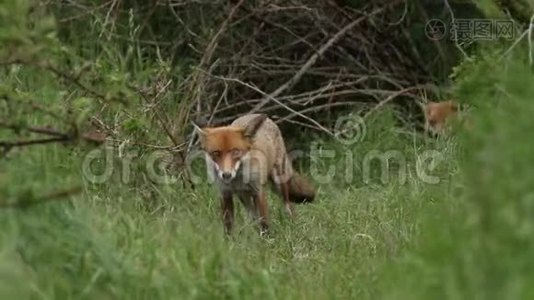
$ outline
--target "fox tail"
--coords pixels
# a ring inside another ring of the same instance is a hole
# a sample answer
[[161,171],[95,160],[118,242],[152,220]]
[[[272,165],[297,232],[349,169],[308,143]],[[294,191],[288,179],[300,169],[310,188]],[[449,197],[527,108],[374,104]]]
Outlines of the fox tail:
[[291,202],[298,203],[308,203],[314,201],[316,191],[314,186],[303,176],[295,172],[289,181],[289,198]]

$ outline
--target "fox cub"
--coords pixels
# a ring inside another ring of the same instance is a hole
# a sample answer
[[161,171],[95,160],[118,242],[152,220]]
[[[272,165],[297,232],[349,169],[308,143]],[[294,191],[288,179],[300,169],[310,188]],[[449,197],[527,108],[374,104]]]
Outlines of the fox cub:
[[436,102],[429,102],[424,105],[425,127],[425,131],[437,135],[443,134],[448,131],[451,119],[456,119],[462,122],[466,129],[471,129],[471,124],[460,109],[460,106],[457,102],[449,100],[450,101]]

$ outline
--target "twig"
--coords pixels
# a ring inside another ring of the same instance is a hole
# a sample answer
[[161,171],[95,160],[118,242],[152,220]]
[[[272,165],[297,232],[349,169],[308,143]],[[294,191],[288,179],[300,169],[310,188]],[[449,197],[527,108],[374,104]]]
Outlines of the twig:
[[127,101],[121,98],[117,97],[109,97],[99,92],[84,84],[80,81],[78,76],[74,76],[70,74],[64,72],[59,69],[46,61],[39,61],[37,62],[27,61],[18,59],[0,62],[0,66],[4,66],[9,65],[18,64],[40,68],[49,71],[58,77],[71,83],[75,85],[88,94],[103,101],[115,101],[125,105],[128,105]]
[[291,112],[309,121],[326,133],[332,136],[334,136],[334,134],[326,128],[321,125],[321,124],[309,117],[304,115],[281,102],[262,91],[258,88],[252,85],[235,78],[228,78],[220,76],[210,75],[217,79],[229,81],[238,83],[247,87],[265,96],[282,107]]
[[323,56],[326,51],[339,40],[348,32],[357,25],[362,22],[366,19],[383,11],[392,6],[396,5],[400,1],[393,1],[393,3],[385,7],[380,8],[375,10],[369,14],[361,17],[353,21],[344,27],[328,40],[325,44],[321,46],[317,52],[313,54],[293,77],[288,81],[270,94],[266,94],[263,100],[250,111],[250,113],[258,112],[260,110],[270,101],[275,98],[282,93],[291,88],[297,83],[299,82],[302,77],[317,61],[319,57]]
[[10,141],[0,141],[0,147],[1,147],[7,150],[11,149],[11,148],[28,146],[41,144],[45,144],[59,142],[64,142],[69,140],[68,137],[55,137],[53,138],[47,138],[30,140]]
[[533,41],[534,35],[533,37],[534,25],[534,14],[533,14],[530,19],[529,30],[529,37],[528,41],[529,47],[529,58],[530,66],[534,65],[533,64],[533,50],[534,52],[533,45]]
[[139,89],[136,89],[137,91],[145,101],[149,105],[152,107],[155,116],[163,130],[175,147],[181,145],[170,129],[167,125],[167,123],[157,107],[154,105],[158,98],[162,96],[164,91],[166,91],[170,84],[170,81],[157,91],[155,96],[150,99],[148,97],[144,92]]
[[48,128],[32,127],[22,127],[14,124],[10,124],[4,121],[0,120],[0,127],[2,127],[10,129],[16,131],[23,130],[35,133],[43,134],[60,137],[67,137],[67,135],[66,134],[53,129]]
[[434,88],[435,86],[428,84],[424,84],[422,85],[418,85],[406,88],[399,91],[389,96],[380,102],[370,110],[366,113],[364,114],[363,119],[365,120],[372,114],[377,111],[397,97],[408,92],[424,88]]
[[99,135],[94,134],[96,133],[87,132],[80,135],[72,134],[65,133],[55,129],[43,127],[22,127],[12,124],[0,120],[0,127],[2,127],[17,131],[18,130],[28,131],[29,132],[43,134],[53,136],[64,139],[66,141],[70,141],[75,139],[80,138],[86,141],[95,143],[100,144],[105,142],[105,136]]
[[70,188],[66,190],[58,191],[49,193],[44,195],[40,197],[27,199],[18,199],[14,201],[7,201],[3,198],[0,202],[0,208],[26,208],[33,205],[42,204],[47,202],[60,200],[82,192],[82,188],[78,186],[76,187]]
[[390,23],[387,25],[394,26],[401,24],[405,19],[407,15],[408,11],[408,2],[407,0],[403,0],[404,4],[403,14],[401,16],[396,22]]
[[[316,111],[323,110],[335,107],[342,106],[371,105],[371,103],[365,102],[360,102],[353,101],[349,102],[341,102],[327,103],[322,105],[312,106],[307,108],[300,111],[299,112],[303,114],[304,113]],[[286,116],[277,120],[276,123],[279,123],[287,121],[295,117],[297,115],[293,113]]]
[[84,91],[89,94],[101,100],[106,101],[115,101],[120,103],[124,105],[128,104],[126,100],[118,97],[109,97],[89,87],[84,84],[75,76],[73,76],[62,71],[57,68],[49,63],[45,62],[45,63],[38,64],[45,69],[50,71],[58,77],[68,81],[77,86]]
[[530,26],[529,29],[525,30],[514,42],[500,57],[499,60],[503,59],[506,56],[515,48],[524,37],[528,35],[530,31]]
[[97,144],[101,144],[105,142],[105,136],[98,135],[93,133],[85,133],[80,135],[64,133],[55,129],[40,127],[23,127],[8,123],[0,120],[0,127],[7,128],[16,131],[21,130],[30,132],[35,133],[53,136],[52,138],[34,139],[30,140],[8,141],[0,141],[0,147],[4,148],[4,153],[15,147],[22,147],[41,144],[46,144],[58,142],[68,142],[73,141],[79,138],[83,140]]
[[[458,30],[455,30],[454,35],[454,39],[456,48],[460,51],[466,60],[471,61],[473,60],[467,55],[467,54],[461,46],[459,45],[458,40]],[[451,17],[453,24],[455,20],[455,16],[451,6],[450,5],[448,1],[449,0],[444,0],[444,2],[451,16]]]
[[[181,143],[169,127],[167,122],[168,118],[164,117],[164,116],[157,107],[156,103],[157,99],[163,95],[170,85],[170,81],[169,81],[161,87],[157,92],[155,96],[150,99],[148,97],[141,89],[132,87],[137,91],[148,105],[152,106],[153,112],[154,110],[154,115],[160,124],[161,127],[172,143],[174,147],[168,147],[167,150],[178,156],[182,165],[185,161],[184,148],[185,143]],[[195,186],[186,170],[184,174],[185,179],[193,190]]]
[[[227,29],[228,25],[235,15],[239,8],[244,2],[244,0],[240,0],[237,4],[234,5],[228,16],[221,25],[219,29],[211,39],[207,46],[203,56],[199,64],[199,68],[202,69],[210,63],[214,52],[218,44],[218,42],[223,32]],[[194,95],[193,102],[199,101],[200,91],[204,85],[204,80],[200,76],[201,73],[197,73],[198,75],[194,76],[192,88],[196,90],[193,91]]]

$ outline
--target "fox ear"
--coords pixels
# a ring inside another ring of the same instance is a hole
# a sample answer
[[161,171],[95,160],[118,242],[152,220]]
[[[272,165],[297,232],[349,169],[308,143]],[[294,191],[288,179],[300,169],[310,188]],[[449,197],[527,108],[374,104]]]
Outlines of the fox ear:
[[256,135],[256,133],[263,123],[267,118],[267,114],[258,114],[257,116],[253,118],[245,128],[243,133],[245,137],[252,138]]
[[194,122],[192,122],[192,124],[194,128],[195,132],[196,132],[201,136],[205,136],[207,133],[205,129],[203,129],[198,125]]
[[256,134],[267,117],[267,115],[265,114],[259,114],[251,120],[250,121],[245,129],[243,133],[243,135],[249,138],[253,138]]

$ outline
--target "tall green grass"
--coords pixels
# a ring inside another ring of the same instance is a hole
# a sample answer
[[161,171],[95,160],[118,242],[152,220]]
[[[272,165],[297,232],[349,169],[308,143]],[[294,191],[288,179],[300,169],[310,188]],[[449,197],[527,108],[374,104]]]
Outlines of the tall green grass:
[[[270,194],[273,236],[269,239],[261,239],[239,205],[236,231],[230,239],[225,239],[219,217],[217,195],[208,184],[201,184],[194,192],[177,185],[157,185],[141,180],[137,186],[122,184],[120,177],[114,177],[108,182],[96,186],[84,181],[80,171],[83,154],[53,146],[21,150],[0,163],[10,178],[5,182],[8,190],[23,190],[31,187],[34,192],[70,185],[71,181],[82,180],[86,191],[68,201],[38,205],[23,209],[3,209],[0,215],[3,278],[6,285],[1,292],[19,296],[26,294],[38,298],[214,298],[319,298],[344,297],[375,298],[380,291],[377,287],[384,268],[407,247],[420,232],[421,210],[435,198],[445,196],[447,183],[428,187],[412,175],[403,185],[393,179],[384,185],[378,180],[365,184],[358,182],[356,169],[354,184],[321,184],[316,204],[297,206],[297,220],[289,221],[282,210],[281,200]],[[332,149],[341,158],[350,150],[355,157],[367,150],[378,149],[384,142],[410,156],[418,152],[410,144],[396,143],[404,138],[388,134],[374,138],[370,133],[366,147],[344,148],[331,142],[322,142],[322,147]],[[388,131],[375,122],[373,131]],[[318,167],[319,172],[326,172],[328,165]],[[447,181],[448,173],[442,172],[439,176]]]
[[528,134],[533,128],[531,117],[534,107],[531,100],[534,90],[531,83],[534,77],[527,61],[519,54],[512,58],[500,58],[496,54],[487,53],[472,63],[467,62],[457,79],[457,96],[475,107],[469,117],[473,128],[463,130],[459,140],[462,150],[458,158],[462,171],[449,193],[434,205],[427,207],[422,215],[425,228],[409,250],[401,256],[398,263],[388,269],[388,281],[383,294],[389,298],[505,299],[530,299],[533,295],[532,285],[534,278],[531,255],[534,246],[532,213],[534,204],[531,166],[533,157],[530,152],[533,146]]

